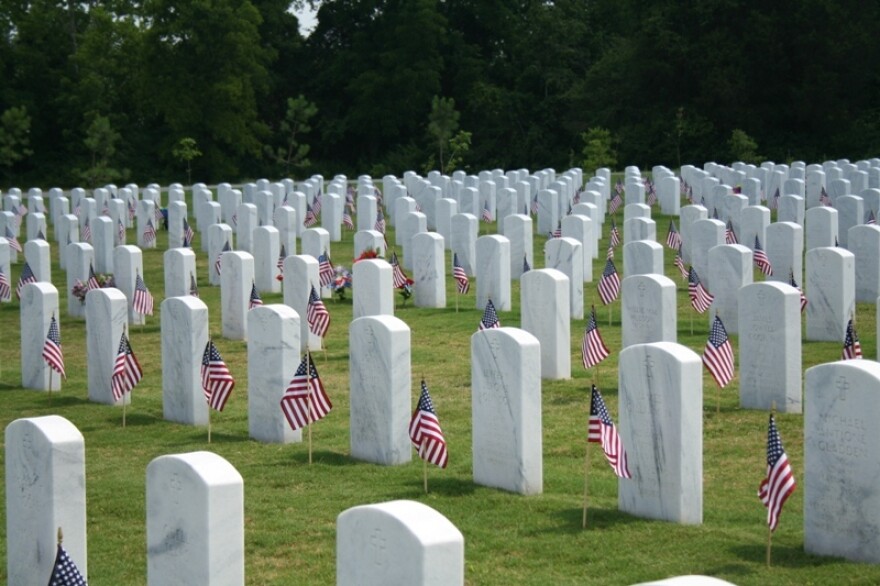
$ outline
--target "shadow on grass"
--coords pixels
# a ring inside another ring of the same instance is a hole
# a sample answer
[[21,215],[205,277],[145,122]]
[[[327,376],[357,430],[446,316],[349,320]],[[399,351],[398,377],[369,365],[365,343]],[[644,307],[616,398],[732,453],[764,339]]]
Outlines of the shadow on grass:
[[[841,558],[818,556],[806,553],[802,546],[795,546],[773,545],[771,552],[771,566],[778,566],[788,568],[800,568],[819,567],[831,564],[838,564],[845,561]],[[766,544],[753,544],[749,545],[739,545],[731,547],[730,551],[741,559],[762,565],[766,563]]]
[[[475,492],[476,486],[471,480],[437,475],[432,475],[432,471],[429,469],[428,478],[428,494],[440,495],[445,497],[466,496],[471,495]],[[408,498],[418,499],[425,496],[423,478],[421,473],[406,485],[414,491]],[[390,495],[396,498],[401,498],[400,493],[393,493]]]
[[[334,466],[352,466],[363,463],[354,460],[346,454],[334,452],[327,450],[313,450],[312,455],[312,465],[317,466],[321,465]],[[302,451],[290,454],[286,459],[289,463],[294,463],[309,466],[309,458],[307,448]]]
[[614,509],[590,508],[588,511],[586,528],[583,527],[583,508],[569,508],[555,512],[553,516],[560,520],[562,524],[541,531],[554,533],[563,532],[573,534],[580,533],[586,530],[598,530],[636,522],[643,523],[644,519],[637,518]]

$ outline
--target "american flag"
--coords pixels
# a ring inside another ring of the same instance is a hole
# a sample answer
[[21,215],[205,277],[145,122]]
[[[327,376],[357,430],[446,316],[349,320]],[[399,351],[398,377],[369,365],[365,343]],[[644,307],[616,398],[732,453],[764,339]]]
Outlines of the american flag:
[[37,240],[42,240],[46,241],[46,238],[43,232],[42,228],[39,228],[36,237]]
[[287,255],[286,254],[285,246],[281,244],[281,249],[279,255],[279,257],[277,261],[276,266],[280,273],[276,276],[276,280],[283,281],[283,273],[284,261]]
[[734,377],[734,359],[733,350],[722,322],[716,314],[702,358],[703,363],[712,375],[719,387],[724,388]]
[[550,238],[561,238],[562,234],[561,227],[561,222],[558,222],[556,228],[550,234]]
[[386,229],[386,220],[383,211],[380,207],[377,211],[377,216],[374,227],[375,230],[385,235]]
[[204,351],[201,366],[201,383],[208,405],[215,410],[222,411],[235,385],[235,381],[212,340],[209,340]]
[[53,314],[51,318],[49,329],[47,335],[42,351],[42,356],[50,368],[51,368],[66,379],[65,369],[58,324]]
[[851,319],[848,321],[841,360],[856,359],[862,359],[862,353],[859,339],[853,325],[853,320]]
[[822,186],[820,192],[819,202],[821,205],[830,207],[832,206],[832,202],[824,186]]
[[321,287],[329,286],[333,282],[335,275],[334,268],[330,259],[329,254],[326,250],[323,254],[319,255],[318,261],[319,263],[319,282]]
[[620,291],[620,279],[615,266],[611,259],[607,259],[605,267],[601,278],[598,284],[598,290],[600,298],[604,305],[608,305],[618,298]]
[[88,277],[87,284],[87,290],[89,291],[101,288],[101,285],[98,281],[94,268],[92,264],[90,264]]
[[222,259],[223,253],[231,251],[230,242],[227,240],[224,245],[217,257],[214,264],[215,271],[220,276],[222,267]]
[[126,393],[131,391],[142,378],[143,372],[131,348],[127,336],[123,332],[114,365],[111,381],[111,387],[114,400],[119,401]]
[[531,203],[531,213],[533,214],[537,214],[538,210],[538,198],[537,193],[532,200]]
[[457,283],[457,289],[460,294],[466,294],[469,290],[469,279],[461,264],[458,262],[457,253],[453,253],[453,265],[452,274]]
[[304,227],[311,227],[317,224],[318,218],[311,206],[307,202],[306,213],[304,219]]
[[102,209],[101,215],[109,217],[111,216],[110,210],[106,201],[105,201],[104,205]]
[[11,248],[19,253],[22,253],[22,248],[18,240],[14,234],[10,229],[8,225],[5,228],[5,236]]
[[803,312],[808,303],[808,301],[803,292],[795,280],[793,270],[790,270],[790,285],[798,290],[800,294],[800,302],[801,312]]
[[58,543],[56,557],[48,584],[50,586],[88,586],[86,581],[75,564],[61,544],[62,543]]
[[873,211],[869,209],[868,213],[866,215],[865,224],[868,225],[875,225],[876,223],[876,219],[875,215]]
[[22,290],[25,285],[31,283],[36,283],[37,279],[28,262],[25,261],[16,289],[16,297],[20,299]]
[[317,193],[313,198],[312,205],[312,209],[314,214],[316,218],[321,214],[322,206],[322,199]]
[[593,384],[591,395],[590,415],[588,429],[588,442],[600,443],[607,460],[617,476],[621,478],[632,478],[628,468],[627,455],[618,433],[600,393],[597,387]]
[[125,242],[126,238],[126,230],[124,224],[120,218],[117,222],[117,241],[121,244]]
[[610,236],[610,247],[617,247],[620,243],[620,233],[615,221],[612,217]]
[[595,307],[592,307],[591,311],[582,341],[582,360],[584,367],[588,369],[600,363],[610,355],[610,351],[605,345],[598,329],[595,311]]
[[729,219],[726,226],[725,233],[725,242],[729,245],[734,244],[738,244],[738,240],[731,220]]
[[753,261],[757,268],[765,275],[772,276],[773,272],[771,264],[766,254],[762,248],[758,237],[756,234],[753,255]]
[[526,255],[524,255],[523,260],[522,273],[525,273],[531,270],[531,266],[530,266]]
[[646,178],[644,182],[647,196],[646,201],[647,205],[654,206],[657,202],[657,198],[656,189],[652,181]]
[[287,388],[280,402],[281,408],[291,428],[297,430],[323,418],[332,410],[332,404],[325,390],[314,363],[308,353],[302,360]]
[[769,417],[769,424],[767,448],[767,475],[762,481],[759,487],[758,496],[764,506],[768,508],[767,522],[771,531],[775,530],[778,524],[783,505],[796,488],[796,483],[786,454],[783,447],[775,422],[773,413]]
[[352,230],[354,229],[354,223],[351,215],[348,209],[344,207],[342,217],[342,225],[346,228]]
[[719,219],[719,216],[717,208],[713,208],[712,219]]
[[250,310],[263,305],[262,300],[257,290],[254,282],[252,282],[252,287],[249,298],[249,304],[248,309]]
[[186,218],[183,218],[183,247],[192,247],[192,243],[194,236],[194,232],[188,222]]
[[84,224],[82,232],[82,238],[84,242],[90,243],[92,235],[91,234],[91,230],[88,217],[86,218]]
[[484,204],[481,214],[481,220],[488,223],[492,222],[492,216],[490,210],[488,200]]
[[494,305],[490,298],[487,302],[485,309],[478,327],[478,331],[489,329],[497,328],[501,327]]
[[674,259],[674,264],[679,270],[682,277],[684,278],[688,277],[689,272],[685,266],[683,259],[682,252],[682,245],[683,244],[679,243]]
[[142,315],[153,315],[153,309],[154,301],[153,297],[147,288],[144,281],[139,273],[136,274],[135,289],[132,302],[132,307],[135,312]]
[[778,187],[775,191],[773,196],[769,202],[768,200],[768,206],[771,210],[778,209],[778,207],[780,196],[780,192]]
[[676,227],[674,220],[670,220],[669,228],[666,240],[666,245],[673,250],[679,248],[681,244],[681,236]]
[[11,288],[9,279],[4,271],[0,270],[0,301],[5,301],[11,299]]
[[614,246],[609,246],[607,250],[606,256],[606,260],[613,260],[615,255],[615,250]]
[[620,192],[617,192],[611,200],[608,207],[608,213],[613,216],[622,204],[623,200]]
[[393,288],[402,288],[406,286],[407,282],[407,278],[399,262],[396,252],[393,252],[390,261],[390,265],[392,266]]
[[690,267],[688,278],[688,287],[691,304],[698,313],[703,313],[709,309],[714,298],[702,285],[695,269]]
[[195,276],[191,271],[190,288],[189,293],[190,295],[199,298],[199,292],[197,282]]
[[146,244],[150,244],[155,240],[156,236],[156,230],[154,225],[152,219],[148,219],[143,233],[143,242]]
[[311,333],[321,338],[324,337],[329,328],[330,320],[330,315],[314,286],[312,286],[308,301],[307,314],[307,320]]
[[233,227],[237,227],[237,210],[235,213],[234,211],[231,217],[231,222]]
[[624,190],[624,186],[623,182],[619,179],[618,179],[615,184],[615,193],[620,194],[622,194]]
[[164,214],[159,206],[158,202],[154,202],[155,207],[154,210],[154,219],[157,224],[161,224],[164,218]]
[[128,208],[128,212],[129,222],[133,222],[136,216],[135,199],[129,199],[127,207]]
[[421,383],[421,392],[418,404],[412,416],[409,427],[409,436],[420,457],[424,460],[445,469],[448,462],[447,445],[426,384],[424,379]]
[[20,205],[16,207],[14,205],[13,210],[19,218],[23,218],[28,213],[28,209],[26,205],[22,202]]

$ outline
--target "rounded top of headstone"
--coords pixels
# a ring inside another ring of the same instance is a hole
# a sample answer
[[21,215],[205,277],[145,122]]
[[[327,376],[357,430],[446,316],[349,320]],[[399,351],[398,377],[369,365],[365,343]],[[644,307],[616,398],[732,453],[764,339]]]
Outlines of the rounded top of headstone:
[[342,512],[337,518],[337,526],[344,525],[351,523],[355,526],[368,527],[380,519],[386,522],[391,522],[398,525],[400,529],[408,532],[421,543],[427,545],[436,543],[463,542],[463,535],[447,518],[433,508],[419,502],[406,500],[398,500],[382,503],[353,507]]
[[550,268],[544,268],[540,269],[532,269],[522,274],[521,278],[522,288],[528,287],[530,282],[537,281],[551,280],[552,281],[568,283],[569,279],[567,275],[558,269]]
[[6,443],[10,445],[10,438],[30,432],[37,432],[48,442],[52,444],[74,442],[80,443],[84,441],[83,436],[76,426],[65,418],[57,415],[16,419],[7,425],[5,433]]
[[635,344],[621,350],[619,359],[622,364],[626,359],[625,354],[645,355],[649,353],[657,353],[669,356],[683,363],[696,363],[702,365],[702,358],[695,352],[691,349],[675,342],[663,341],[658,342]]
[[200,480],[205,486],[242,485],[243,479],[239,472],[224,458],[212,452],[203,451],[161,456],[151,461],[147,468],[148,477],[158,469],[163,469],[173,472],[179,472],[191,478]]
[[204,301],[199,298],[192,295],[185,295],[183,296],[166,298],[162,301],[160,306],[163,313],[172,311],[175,306],[185,307],[190,310],[195,310],[208,311],[208,308]]
[[717,578],[699,575],[688,575],[686,576],[679,576],[661,580],[649,582],[644,582],[632,586],[736,586],[731,583]]
[[381,314],[379,315],[372,315],[359,317],[351,321],[349,328],[350,333],[356,330],[369,329],[378,327],[389,332],[405,332],[409,333],[411,330],[408,324],[396,316]]

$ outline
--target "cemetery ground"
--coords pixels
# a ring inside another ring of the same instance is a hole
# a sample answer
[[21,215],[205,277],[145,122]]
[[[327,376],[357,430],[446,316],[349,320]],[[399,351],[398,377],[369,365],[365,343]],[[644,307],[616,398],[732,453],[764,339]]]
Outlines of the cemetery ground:
[[[458,299],[447,267],[447,308],[421,310],[395,292],[395,314],[412,328],[412,404],[415,408],[421,377],[429,386],[449,448],[449,468],[428,467],[429,493],[422,490],[422,463],[414,452],[410,464],[378,467],[349,457],[348,326],[352,316],[351,290],[346,301],[325,300],[332,319],[325,350],[312,354],[335,408],[312,428],[314,462],[309,466],[307,442],[284,445],[258,443],[247,436],[247,343],[221,338],[219,288],[207,285],[208,261],[196,242],[199,293],[210,309],[210,331],[237,384],[223,413],[212,412],[212,442],[205,429],[163,421],[159,306],[163,290],[162,256],[167,247],[167,232],[160,232],[157,248],[143,250],[144,280],[156,299],[157,313],[143,326],[130,327],[131,344],[145,372],[128,405],[126,428],[122,427],[122,408],[88,402],[84,320],[67,317],[64,275],[57,265],[58,248],[52,240],[53,280],[59,290],[61,334],[68,378],[59,393],[46,394],[20,388],[19,302],[0,305],[0,395],[0,424],[4,427],[17,418],[58,414],[70,420],[85,436],[88,537],[88,577],[92,586],[142,584],[146,581],[145,475],[148,462],[162,455],[209,449],[229,461],[244,477],[246,579],[248,584],[331,584],[335,582],[336,517],[349,507],[398,499],[418,500],[445,515],[464,535],[466,584],[625,584],[690,573],[711,575],[739,584],[871,584],[880,582],[880,567],[805,554],[803,547],[803,414],[777,414],[780,433],[799,485],[785,506],[773,543],[772,567],[766,567],[767,515],[755,492],[766,471],[767,412],[739,408],[738,379],[720,393],[708,372],[703,376],[703,524],[695,527],[636,518],[617,511],[617,480],[595,443],[589,450],[589,515],[587,529],[581,527],[590,385],[594,376],[614,419],[618,422],[617,357],[620,347],[620,301],[604,307],[595,289],[604,259],[594,260],[593,281],[584,285],[586,308],[595,303],[600,331],[612,354],[593,372],[582,369],[579,353],[585,321],[574,321],[571,329],[572,379],[542,382],[543,494],[528,497],[476,485],[472,482],[470,341],[483,311],[474,307],[474,290]],[[665,274],[677,282],[678,342],[702,354],[709,331],[708,314],[695,315],[668,248],[665,252]],[[874,304],[858,304],[856,323],[865,358],[877,356]],[[803,368],[839,359],[843,342],[803,342]],[[344,232],[343,242],[331,244],[333,262],[351,268],[353,232]],[[520,326],[519,282],[513,281],[513,311],[499,313],[502,326]],[[543,267],[544,236],[535,236],[535,267]],[[6,559],[6,522],[0,524],[0,555]],[[282,303],[282,295],[264,294],[263,303]],[[13,267],[12,283],[17,282],[21,262]],[[659,216],[656,225],[666,227],[669,218]],[[600,250],[608,249],[607,226]],[[737,335],[730,335],[736,353]]]

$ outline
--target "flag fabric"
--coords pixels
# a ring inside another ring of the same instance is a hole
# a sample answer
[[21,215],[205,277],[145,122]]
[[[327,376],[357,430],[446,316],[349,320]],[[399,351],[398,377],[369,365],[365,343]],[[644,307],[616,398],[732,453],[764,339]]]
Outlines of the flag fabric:
[[773,196],[769,202],[768,200],[768,206],[771,210],[778,209],[779,206],[780,192],[778,187],[775,191]]
[[352,230],[354,229],[354,223],[351,215],[348,209],[344,207],[342,217],[342,225],[346,228]]
[[374,229],[384,235],[386,231],[386,222],[385,217],[383,211],[380,206],[377,211],[377,217],[375,222]]
[[492,222],[492,217],[488,200],[484,204],[481,214],[481,220],[488,223]]
[[460,294],[466,294],[469,290],[469,279],[461,264],[458,262],[457,253],[453,253],[453,265],[452,274],[457,284],[457,289]]
[[150,244],[155,240],[156,236],[156,231],[152,219],[148,219],[145,228],[143,232],[143,242],[146,244]]
[[866,216],[865,224],[868,225],[874,225],[878,222],[876,222],[876,218],[873,210],[869,210]]
[[249,298],[249,304],[248,309],[250,310],[263,305],[262,300],[257,290],[254,282],[252,282],[252,287]]
[[538,212],[538,200],[537,193],[532,199],[530,209],[532,214],[537,214]]
[[616,192],[614,196],[611,200],[608,207],[608,211],[609,215],[614,215],[619,208],[622,204],[623,200],[620,192]]
[[759,487],[758,496],[764,506],[768,508],[767,522],[771,532],[775,530],[778,524],[783,505],[796,488],[796,484],[791,467],[781,441],[773,414],[769,415],[769,423],[767,449],[767,475],[762,481]]
[[753,255],[753,260],[756,267],[766,276],[772,276],[773,272],[769,259],[761,246],[758,236],[756,234]]
[[197,282],[195,277],[193,273],[191,273],[190,286],[189,295],[199,298],[199,292]]
[[412,416],[409,427],[409,436],[420,457],[424,460],[445,469],[448,462],[447,445],[426,384],[424,379],[421,383],[421,392],[418,404]]
[[730,383],[734,375],[734,359],[733,350],[721,319],[716,314],[702,358],[703,363],[712,375],[719,387],[723,388]]
[[126,237],[126,230],[124,224],[120,218],[117,222],[117,240],[121,243],[125,241]]
[[115,361],[111,381],[111,389],[113,394],[114,400],[119,401],[126,393],[131,391],[142,378],[143,372],[132,350],[128,339],[123,332]]
[[841,360],[856,359],[862,359],[862,353],[859,339],[853,325],[853,320],[850,319],[847,326]]
[[307,202],[306,207],[306,212],[304,218],[304,227],[311,227],[317,224],[318,219],[316,214],[310,205]]
[[725,240],[726,244],[738,244],[738,240],[731,220],[729,219],[726,226],[725,233]]
[[183,218],[183,247],[192,247],[192,243],[194,236],[194,232],[188,222],[186,218]]
[[525,273],[531,270],[531,267],[528,262],[527,257],[528,256],[524,255],[523,260],[522,273]]
[[620,244],[620,233],[613,218],[612,217],[610,236],[610,246],[615,247]]
[[135,206],[134,199],[129,199],[127,204],[129,222],[133,222],[136,216],[136,210]]
[[286,246],[282,245],[280,250],[279,257],[277,261],[276,266],[280,273],[276,276],[276,280],[283,281],[284,261],[286,257],[286,252],[285,247]]
[[57,546],[56,556],[51,575],[49,579],[48,586],[88,586],[86,581],[75,564],[61,544],[60,542]]
[[154,217],[156,224],[161,224],[164,219],[164,214],[163,214],[158,202],[154,202],[155,206],[154,211]]
[[318,261],[319,265],[318,269],[319,273],[319,282],[321,287],[327,287],[333,282],[335,275],[334,269],[328,253],[326,250],[323,254],[319,255]]
[[688,285],[691,304],[698,313],[703,313],[708,310],[715,297],[709,293],[702,285],[695,269],[691,266],[688,275]]
[[609,246],[607,250],[606,256],[606,260],[613,260],[615,255],[615,250],[614,246]]
[[222,266],[222,259],[223,253],[231,251],[230,242],[227,240],[224,245],[217,257],[214,264],[215,271],[219,275],[221,274]]
[[592,387],[590,413],[588,429],[588,442],[600,443],[607,460],[617,476],[623,478],[632,478],[628,468],[627,455],[618,433],[600,393],[594,384]]
[[790,270],[790,285],[798,290],[800,294],[800,304],[801,312],[803,312],[808,303],[808,301],[804,294],[802,290],[798,285],[794,277],[793,270]]
[[307,311],[307,321],[311,332],[322,339],[329,329],[330,319],[329,313],[314,286],[312,286],[308,302]]
[[234,379],[212,340],[209,340],[204,351],[201,366],[201,383],[208,406],[218,411],[222,411],[235,385]]
[[154,301],[153,297],[147,288],[143,279],[138,272],[136,275],[135,288],[132,303],[132,307],[135,312],[142,315],[153,315],[153,311]]
[[489,329],[500,328],[501,326],[493,302],[489,299],[484,310],[484,312],[478,327],[478,331]]
[[322,198],[316,193],[313,198],[312,205],[312,209],[315,216],[320,216],[322,208]]
[[680,242],[674,258],[674,264],[678,269],[682,277],[684,278],[688,277],[689,272],[685,266],[683,259],[682,252],[682,245]]
[[670,220],[669,228],[666,240],[667,247],[674,250],[680,247],[681,243],[681,236],[676,227],[674,220]]
[[86,218],[83,227],[82,234],[82,238],[84,242],[91,243],[91,230],[88,217]]
[[90,264],[89,270],[89,274],[87,284],[87,290],[89,291],[101,288],[101,286],[98,280],[92,264]]
[[618,298],[620,291],[620,279],[615,266],[611,259],[607,259],[603,273],[598,284],[598,290],[600,298],[604,305],[608,305]]
[[5,236],[11,248],[19,253],[22,253],[22,248],[18,240],[14,234],[10,229],[8,225],[5,228]]
[[399,262],[396,252],[393,252],[390,261],[390,265],[392,266],[393,288],[403,288],[407,283],[407,278]]
[[332,404],[324,388],[315,365],[307,354],[302,360],[287,388],[280,402],[281,408],[291,428],[296,430],[319,420],[326,416],[332,409]]
[[610,350],[606,347],[598,329],[594,306],[591,311],[582,341],[582,359],[584,367],[588,369],[600,363],[610,355]]
[[53,315],[51,319],[49,328],[45,342],[42,351],[42,356],[50,368],[51,368],[66,379],[63,355],[61,346],[60,333],[57,321]]
[[36,237],[36,239],[46,241],[46,238],[43,232],[42,228],[39,228]]
[[22,290],[25,285],[31,283],[36,283],[37,279],[28,262],[26,260],[16,288],[16,297],[20,299]]
[[550,233],[550,237],[553,238],[561,238],[562,234],[561,227],[561,222],[558,222],[556,228]]
[[832,206],[832,202],[824,186],[822,186],[820,192],[819,203],[824,206],[830,207]]
[[0,269],[0,301],[6,301],[11,299],[11,288],[9,279],[5,273]]
[[656,205],[657,201],[657,196],[656,189],[653,183],[650,179],[646,178],[644,182],[646,193],[646,202],[648,206],[652,206]]

